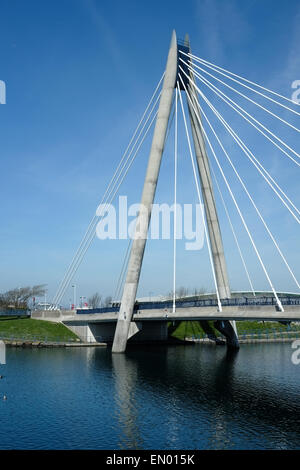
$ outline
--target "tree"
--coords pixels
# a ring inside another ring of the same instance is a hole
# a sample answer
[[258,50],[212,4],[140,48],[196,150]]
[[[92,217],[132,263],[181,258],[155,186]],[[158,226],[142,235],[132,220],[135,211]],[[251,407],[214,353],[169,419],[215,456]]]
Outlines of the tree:
[[178,298],[182,298],[187,296],[189,292],[189,289],[184,287],[179,287],[177,291],[176,289],[176,297]]
[[94,293],[88,300],[88,304],[90,308],[99,308],[101,305],[102,296],[98,293]]
[[[188,288],[181,286],[176,290],[175,295],[176,299],[183,299],[188,296],[189,296],[189,288]],[[199,297],[204,294],[206,293],[206,289],[202,287],[200,288],[195,288],[191,291],[192,293],[191,295],[195,297]],[[173,292],[169,292],[167,296],[169,299],[173,299]]]
[[0,305],[3,307],[28,308],[28,302],[30,298],[35,297],[40,297],[44,296],[47,291],[45,283],[42,285],[38,285],[31,287],[21,287],[12,289],[0,295]]
[[112,301],[112,297],[111,296],[107,296],[105,299],[104,304],[105,307],[109,307],[110,306]]
[[194,296],[200,296],[206,293],[206,289],[202,287],[203,288],[195,288],[194,291]]

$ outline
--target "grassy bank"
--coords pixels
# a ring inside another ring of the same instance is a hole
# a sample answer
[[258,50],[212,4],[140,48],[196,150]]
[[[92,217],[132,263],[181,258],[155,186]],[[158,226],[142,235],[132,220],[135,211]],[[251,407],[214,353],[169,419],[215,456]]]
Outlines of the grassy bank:
[[[282,332],[286,332],[297,331],[300,335],[300,324],[288,326],[275,322],[242,321],[236,322],[238,333],[240,336],[247,335],[254,335],[254,336],[262,334],[279,334]],[[172,337],[182,340],[193,337],[198,338],[205,338],[206,336],[198,321],[182,321],[177,327],[171,334],[171,338]],[[211,320],[209,323],[217,337],[221,336],[219,332],[213,327],[213,323]],[[172,324],[170,322],[170,328],[172,328]]]
[[77,340],[77,336],[73,333],[61,323],[55,323],[47,321],[28,318],[22,319],[8,319],[0,321],[0,339],[33,340],[45,341],[68,342]]
[[[28,318],[0,319],[0,339],[44,341],[55,342],[73,342],[79,339],[77,336],[61,323],[56,323],[47,321]],[[300,336],[300,323],[291,326],[283,325],[277,322],[240,321],[236,323],[238,332],[241,338],[246,335],[258,336],[262,334],[273,335],[280,335],[280,333],[286,333],[295,331]],[[189,338],[205,338],[206,334],[202,329],[198,321],[183,321],[174,327],[172,323],[169,324],[169,328],[170,336],[182,340]],[[221,336],[219,332],[214,329],[212,320],[209,324],[215,333],[217,337]]]

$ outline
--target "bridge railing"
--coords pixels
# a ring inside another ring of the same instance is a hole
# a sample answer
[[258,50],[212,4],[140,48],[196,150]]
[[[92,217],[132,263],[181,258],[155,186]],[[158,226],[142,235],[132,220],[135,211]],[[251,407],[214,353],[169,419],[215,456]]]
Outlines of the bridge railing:
[[[268,296],[264,297],[260,297],[254,298],[244,297],[225,299],[221,299],[222,306],[257,306],[272,305],[276,306],[276,301],[275,297]],[[178,299],[176,302],[176,308],[205,307],[218,307],[217,299],[204,299],[190,300]],[[156,301],[143,302],[136,303],[133,311],[155,309],[170,309],[173,305],[172,301]],[[118,313],[120,308],[120,304],[115,304],[114,306],[90,309],[77,309],[76,313],[81,315],[86,314],[113,313],[113,312]],[[286,297],[280,297],[282,305],[300,305],[300,298],[284,296]]]
[[32,312],[28,309],[0,309],[0,318],[3,317],[30,317],[31,313]]

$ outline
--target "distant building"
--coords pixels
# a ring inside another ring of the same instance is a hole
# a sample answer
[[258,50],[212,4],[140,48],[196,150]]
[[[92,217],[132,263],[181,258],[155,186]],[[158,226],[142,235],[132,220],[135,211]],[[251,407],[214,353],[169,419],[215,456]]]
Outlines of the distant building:
[[51,309],[49,308],[53,305],[47,302],[38,302],[37,304],[36,302],[33,308],[36,310],[46,310]]

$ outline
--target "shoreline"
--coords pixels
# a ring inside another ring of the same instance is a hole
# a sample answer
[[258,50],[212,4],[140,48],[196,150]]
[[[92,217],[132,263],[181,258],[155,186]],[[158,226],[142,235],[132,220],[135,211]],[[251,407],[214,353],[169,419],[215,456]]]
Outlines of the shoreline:
[[[108,343],[92,343],[76,342],[72,343],[68,342],[55,342],[33,341],[11,340],[3,340],[7,347],[14,347],[26,349],[27,348],[61,348],[84,347],[108,347],[111,345]],[[271,343],[285,343],[292,342],[300,338],[296,336],[292,337],[265,338],[248,338],[244,339],[240,338],[239,341],[240,344],[248,344]],[[214,340],[211,340],[207,338],[201,338],[197,339],[191,338],[186,338],[185,341],[167,341],[163,342],[164,346],[165,345],[175,345],[198,344],[212,346],[217,346]],[[156,344],[161,346],[162,342],[151,342],[152,346]],[[138,343],[133,346],[144,345]]]
[[84,343],[76,342],[72,343],[68,342],[53,342],[33,341],[11,340],[3,340],[7,347],[30,348],[55,348],[57,347],[61,348],[68,347],[107,347],[107,343]]
[[[239,344],[247,344],[268,343],[285,343],[292,342],[300,338],[295,336],[296,337],[280,338],[257,338],[239,339]],[[216,345],[215,341],[206,338],[202,339],[185,338],[187,339],[185,340],[196,344],[201,344],[205,345],[214,346]]]

